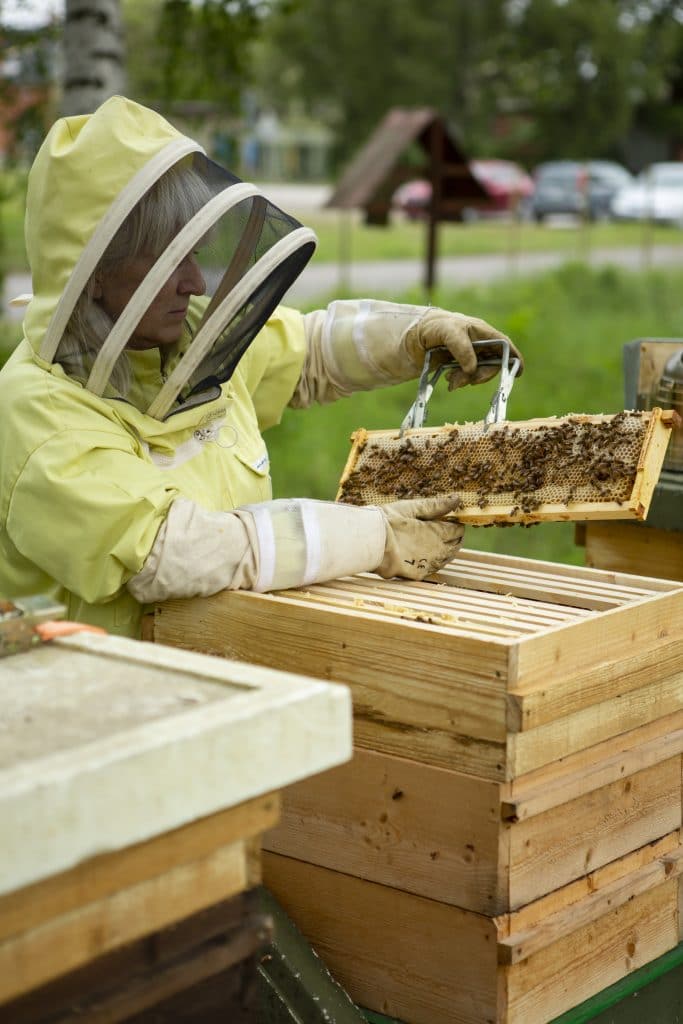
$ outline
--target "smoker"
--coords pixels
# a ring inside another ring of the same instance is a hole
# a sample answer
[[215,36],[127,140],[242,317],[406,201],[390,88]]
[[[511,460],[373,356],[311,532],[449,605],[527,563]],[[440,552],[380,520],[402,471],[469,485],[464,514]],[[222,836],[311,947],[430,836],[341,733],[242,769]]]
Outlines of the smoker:
[[[614,523],[588,522],[577,526],[576,543],[585,545],[585,561],[589,566],[647,576],[683,580],[683,425],[673,429],[661,472],[654,491],[646,520],[642,522]],[[629,409],[650,409],[656,406],[673,409],[683,416],[683,338],[638,338],[625,344],[623,351],[624,379],[624,406]]]
[[[656,406],[676,410],[683,418],[683,339],[662,338],[658,339],[636,339],[624,345],[624,392],[626,408],[650,409]],[[683,425],[673,429],[660,477],[655,490],[645,526],[683,532]]]

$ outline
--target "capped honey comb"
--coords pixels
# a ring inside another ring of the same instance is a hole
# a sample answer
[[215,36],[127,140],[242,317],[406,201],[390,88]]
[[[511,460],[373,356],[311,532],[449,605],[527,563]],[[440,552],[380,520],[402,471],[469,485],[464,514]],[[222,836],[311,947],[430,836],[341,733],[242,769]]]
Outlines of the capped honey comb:
[[352,449],[340,482],[337,501],[361,505],[385,503],[406,498],[456,495],[456,510],[451,517],[476,525],[497,525],[555,520],[644,519],[659,475],[672,428],[678,417],[670,410],[655,409],[647,412],[624,411],[613,415],[569,415],[564,417],[495,423],[486,428],[483,423],[448,424],[438,428],[417,428],[403,432],[357,430],[352,436]]

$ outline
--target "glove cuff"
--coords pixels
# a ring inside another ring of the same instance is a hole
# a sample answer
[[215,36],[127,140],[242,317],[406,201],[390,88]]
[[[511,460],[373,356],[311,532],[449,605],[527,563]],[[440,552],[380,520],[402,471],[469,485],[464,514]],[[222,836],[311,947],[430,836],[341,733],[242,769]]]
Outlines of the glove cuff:
[[369,390],[414,379],[420,368],[421,360],[416,361],[403,343],[406,333],[424,314],[428,307],[417,306],[367,299],[334,301],[326,311],[306,314],[304,322],[309,348],[318,349],[320,362],[339,393]]
[[252,520],[258,546],[258,569],[253,589],[260,592],[302,586],[374,569],[383,557],[386,535],[385,517],[378,508],[353,506],[307,499],[280,499],[235,510],[240,517],[249,516]]

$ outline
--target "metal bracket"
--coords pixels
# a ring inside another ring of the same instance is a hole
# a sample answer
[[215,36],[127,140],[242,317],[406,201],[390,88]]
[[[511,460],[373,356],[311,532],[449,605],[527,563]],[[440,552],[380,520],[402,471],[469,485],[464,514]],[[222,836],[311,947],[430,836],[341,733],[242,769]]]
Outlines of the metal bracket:
[[[499,422],[505,419],[507,404],[515,377],[520,369],[520,359],[516,356],[510,359],[510,344],[506,338],[471,343],[475,350],[483,348],[489,349],[494,345],[499,345],[501,349],[500,358],[491,358],[483,359],[478,362],[478,366],[500,366],[499,384],[492,398],[489,409],[484,419],[484,430],[487,430],[491,423]],[[427,406],[439,377],[445,372],[460,367],[454,359],[443,363],[430,373],[431,354],[447,352],[446,348],[435,348],[426,352],[423,367],[418,384],[417,396],[401,424],[399,436],[402,437],[406,429],[422,427],[426,418]]]
[[36,631],[36,626],[51,620],[63,618],[66,610],[65,606],[44,595],[38,595],[18,599],[14,601],[0,599],[0,657],[12,655],[29,649],[43,641]]

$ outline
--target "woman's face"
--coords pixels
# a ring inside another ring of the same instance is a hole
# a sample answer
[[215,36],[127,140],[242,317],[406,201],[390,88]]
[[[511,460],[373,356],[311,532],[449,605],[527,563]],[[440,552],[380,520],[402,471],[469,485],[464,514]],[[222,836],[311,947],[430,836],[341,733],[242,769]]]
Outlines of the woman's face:
[[[165,346],[177,342],[181,335],[190,297],[204,294],[206,285],[194,254],[189,254],[179,265],[156,296],[141,319],[128,345],[131,349],[146,349]],[[95,285],[95,298],[114,321],[118,318],[133,294],[155,262],[155,257],[139,256],[110,273]]]

